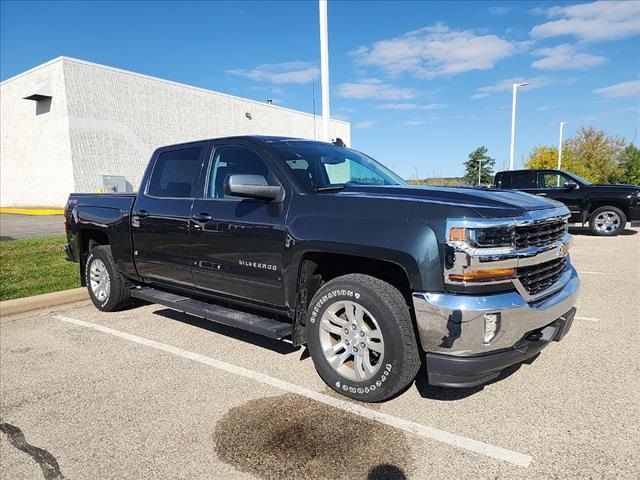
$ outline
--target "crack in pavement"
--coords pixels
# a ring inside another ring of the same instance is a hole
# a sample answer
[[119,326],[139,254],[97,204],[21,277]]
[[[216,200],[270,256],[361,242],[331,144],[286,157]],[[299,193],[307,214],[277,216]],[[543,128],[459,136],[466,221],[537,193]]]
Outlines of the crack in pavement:
[[16,448],[26,453],[40,466],[45,480],[65,480],[62,474],[58,463],[54,456],[46,450],[33,446],[26,441],[25,436],[21,429],[13,425],[6,423],[0,423],[0,431],[6,434],[9,442]]

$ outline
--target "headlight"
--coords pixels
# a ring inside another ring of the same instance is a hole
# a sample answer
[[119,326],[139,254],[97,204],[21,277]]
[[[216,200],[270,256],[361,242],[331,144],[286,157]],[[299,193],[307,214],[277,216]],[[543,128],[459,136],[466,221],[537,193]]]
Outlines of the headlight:
[[515,245],[515,229],[512,227],[488,228],[474,228],[454,227],[450,229],[449,237],[450,242],[460,242],[465,243],[473,247],[479,248],[511,247]]
[[[516,269],[509,264],[499,264],[500,260],[515,258],[515,226],[506,224],[483,227],[474,225],[470,226],[459,226],[454,224],[449,226],[445,262],[445,279],[449,284],[476,283],[497,283],[510,281],[516,277]],[[474,266],[470,265],[473,258]]]

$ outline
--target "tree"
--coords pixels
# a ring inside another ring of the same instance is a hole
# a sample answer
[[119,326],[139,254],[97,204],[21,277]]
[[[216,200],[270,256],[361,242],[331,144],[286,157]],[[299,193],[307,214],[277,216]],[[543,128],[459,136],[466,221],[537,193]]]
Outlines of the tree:
[[592,127],[581,127],[575,136],[568,139],[566,143],[567,150],[571,152],[573,157],[566,165],[568,170],[594,183],[611,183],[619,181],[622,174],[622,170],[619,165],[619,159],[625,146],[625,142],[621,137],[608,135],[604,130],[597,130]]
[[[563,145],[562,163],[561,169],[572,172],[594,183],[612,183],[620,181],[625,171],[621,164],[625,143],[623,139],[617,136],[607,135],[605,131],[596,129],[592,127],[581,127],[574,137],[567,139]],[[524,164],[526,168],[532,169],[557,168],[558,156],[558,151],[556,147],[548,146],[537,146],[532,150]],[[634,160],[629,160],[632,164]]]
[[553,169],[557,168],[558,155],[558,151],[556,147],[544,146],[536,146],[529,155],[529,157],[524,164],[525,168],[530,169]]
[[492,183],[493,177],[493,168],[495,164],[495,159],[487,155],[488,149],[482,145],[472,152],[465,163],[465,172],[464,179],[467,184],[473,185],[478,183],[478,172],[480,167],[480,183],[483,184]]
[[620,166],[623,172],[620,180],[624,183],[635,185],[640,185],[640,149],[633,144],[627,145],[620,158]]

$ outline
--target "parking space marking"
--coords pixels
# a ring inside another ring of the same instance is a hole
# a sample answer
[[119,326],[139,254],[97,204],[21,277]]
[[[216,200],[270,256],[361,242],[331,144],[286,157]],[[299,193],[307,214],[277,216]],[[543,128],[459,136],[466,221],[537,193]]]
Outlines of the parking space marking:
[[57,314],[53,318],[75,325],[96,330],[119,338],[213,367],[220,370],[289,392],[293,393],[383,424],[403,430],[428,439],[435,440],[453,446],[522,467],[528,467],[532,461],[531,456],[455,434],[368,408],[358,404],[332,397],[316,391],[258,372],[247,369],[173,346],[97,324]]
[[606,274],[604,272],[588,271],[578,271],[579,274],[587,274],[598,275],[602,275]]
[[595,249],[579,247],[574,247],[572,246],[571,250],[572,252],[577,251],[582,252],[586,252],[593,253],[591,252],[604,253],[612,253],[613,251],[614,250],[604,249]]
[[599,322],[600,320],[601,319],[591,317],[575,316],[575,319],[578,320],[588,321],[595,322]]

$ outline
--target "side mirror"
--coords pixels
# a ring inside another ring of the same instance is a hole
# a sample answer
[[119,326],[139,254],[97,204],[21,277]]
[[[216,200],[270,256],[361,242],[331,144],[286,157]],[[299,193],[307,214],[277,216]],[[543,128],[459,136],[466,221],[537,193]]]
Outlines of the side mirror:
[[234,174],[226,177],[224,184],[224,188],[225,194],[242,197],[260,199],[272,201],[281,199],[284,192],[282,186],[270,186],[264,176],[260,175],[240,174]]
[[577,188],[579,186],[574,182],[569,180],[564,183],[564,187],[567,189],[572,190]]

